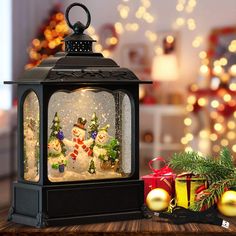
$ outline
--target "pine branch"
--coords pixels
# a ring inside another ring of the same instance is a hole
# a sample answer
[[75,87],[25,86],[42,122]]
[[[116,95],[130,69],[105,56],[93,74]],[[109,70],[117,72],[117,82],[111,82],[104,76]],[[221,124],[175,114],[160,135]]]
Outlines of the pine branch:
[[206,158],[201,156],[196,152],[183,152],[178,154],[174,154],[174,155],[169,164],[174,170],[181,172],[191,172],[196,175],[207,178],[209,180],[213,183],[218,181],[223,180],[230,178],[230,176],[234,175],[235,171],[233,167],[232,159],[231,156],[228,151],[224,150],[223,150],[221,155],[223,156],[219,159],[207,157]]
[[207,209],[213,205],[220,199],[226,188],[229,188],[236,185],[236,176],[233,177],[235,178],[224,180],[222,180],[218,182],[211,184],[208,189],[205,190],[200,193],[201,195],[194,203],[194,205],[190,208],[195,211],[199,211],[202,209]]
[[234,165],[232,160],[232,156],[230,152],[227,148],[224,147],[221,151],[220,154],[220,163],[225,166],[231,169],[234,169]]

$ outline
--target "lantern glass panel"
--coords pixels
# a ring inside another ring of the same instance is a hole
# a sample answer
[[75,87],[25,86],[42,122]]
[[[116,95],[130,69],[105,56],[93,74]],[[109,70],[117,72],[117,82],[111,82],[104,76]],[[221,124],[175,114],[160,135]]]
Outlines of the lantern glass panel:
[[23,106],[23,118],[24,140],[24,179],[28,181],[37,182],[39,181],[39,160],[40,156],[39,153],[39,121],[40,123],[39,116],[39,103],[38,98],[34,92],[30,91],[25,98]]
[[51,96],[48,109],[48,177],[51,182],[76,181],[83,180],[121,178],[128,177],[131,173],[131,157],[132,153],[131,148],[131,124],[132,104],[129,95],[125,92],[120,90],[112,91],[105,89],[93,87],[95,88],[85,88],[76,90],[71,92],[67,91],[58,91]]

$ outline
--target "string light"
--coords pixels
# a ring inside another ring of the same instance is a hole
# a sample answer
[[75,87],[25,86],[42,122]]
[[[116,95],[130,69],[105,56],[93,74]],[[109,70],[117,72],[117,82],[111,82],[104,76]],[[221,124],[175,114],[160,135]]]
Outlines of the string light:
[[189,118],[185,118],[184,120],[184,124],[187,126],[191,126],[192,122],[193,121]]
[[199,54],[199,58],[203,60],[204,59],[207,57],[207,53],[205,51],[201,51]]
[[157,39],[157,34],[149,30],[148,29],[145,33],[145,35],[151,42],[155,42]]
[[196,36],[198,37],[195,37],[194,41],[193,39],[192,45],[194,48],[198,48],[201,44],[203,40],[204,39],[200,36]]

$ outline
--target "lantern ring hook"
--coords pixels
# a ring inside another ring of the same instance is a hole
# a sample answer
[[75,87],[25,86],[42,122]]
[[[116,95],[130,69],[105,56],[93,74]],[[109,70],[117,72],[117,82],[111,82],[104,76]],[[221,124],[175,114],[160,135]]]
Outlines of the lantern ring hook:
[[[87,7],[84,5],[80,3],[73,3],[67,7],[65,14],[66,21],[68,25],[71,29],[73,29],[76,34],[82,34],[84,30],[88,28],[90,24],[91,20],[91,16],[89,11]],[[78,6],[82,8],[83,8],[87,15],[87,21],[86,25],[85,25],[79,21],[77,21],[73,26],[71,23],[69,19],[69,14],[70,10],[75,6]]]

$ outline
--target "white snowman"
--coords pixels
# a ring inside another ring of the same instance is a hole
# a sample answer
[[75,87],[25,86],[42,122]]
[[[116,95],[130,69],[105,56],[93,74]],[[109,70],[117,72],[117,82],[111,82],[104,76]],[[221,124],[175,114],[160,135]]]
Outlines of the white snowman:
[[63,155],[62,150],[61,144],[59,140],[55,137],[53,137],[49,140],[48,147],[48,172],[49,178],[52,177],[63,177],[66,171],[67,161],[65,156]]
[[32,119],[30,119],[29,122],[24,123],[26,128],[24,130],[24,139],[25,157],[27,161],[26,162],[27,167],[25,172],[24,177],[27,180],[37,180],[38,170],[38,163],[36,151],[37,143],[38,142],[37,140],[35,128],[36,122]]
[[110,139],[110,137],[107,130],[111,126],[107,125],[106,126],[100,129],[99,130],[97,135],[95,139],[95,144],[93,148],[93,154],[95,165],[97,170],[101,170],[101,165],[103,161],[108,161],[108,158],[107,151],[106,147]]
[[92,138],[85,140],[86,131],[85,127],[86,121],[87,123],[86,119],[82,118],[78,118],[78,120],[76,124],[74,124],[74,125],[71,132],[73,137],[72,140],[69,140],[65,138],[64,137],[63,141],[66,145],[74,149],[73,150],[69,155],[68,160],[68,168],[69,170],[74,171],[78,173],[82,173],[88,170],[90,161],[91,161],[92,157],[92,149],[89,149],[93,142]]

